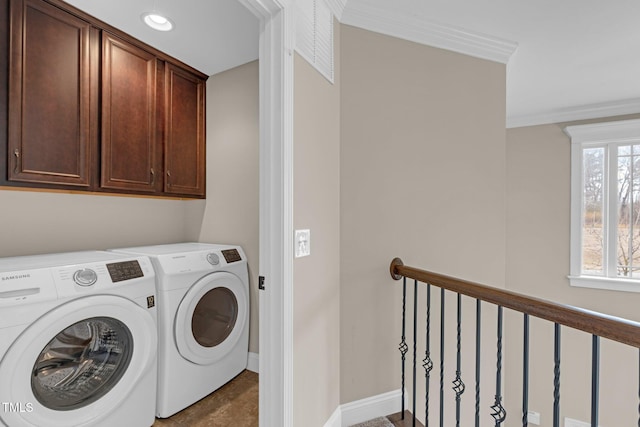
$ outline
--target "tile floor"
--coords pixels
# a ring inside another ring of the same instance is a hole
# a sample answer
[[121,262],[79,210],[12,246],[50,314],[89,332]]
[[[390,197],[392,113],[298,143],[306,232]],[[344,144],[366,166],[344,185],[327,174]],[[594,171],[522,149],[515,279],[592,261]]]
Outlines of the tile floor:
[[245,370],[230,382],[218,390],[182,411],[166,419],[157,419],[153,426],[154,427],[258,427],[258,374],[250,371]]

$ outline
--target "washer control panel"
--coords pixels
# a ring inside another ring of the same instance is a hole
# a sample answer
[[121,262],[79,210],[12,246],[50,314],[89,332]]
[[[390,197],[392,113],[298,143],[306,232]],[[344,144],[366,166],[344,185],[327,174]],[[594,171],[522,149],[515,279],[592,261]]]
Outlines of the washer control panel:
[[107,269],[111,278],[114,283],[117,282],[143,277],[144,275],[139,263],[138,260],[133,260],[129,261],[119,262],[107,264]]
[[79,293],[90,292],[98,292],[102,290],[111,290],[116,286],[131,287],[143,280],[154,280],[155,276],[150,260],[145,257],[133,257],[128,259],[118,260],[119,259],[57,267],[53,267],[51,271],[59,296],[75,295]]

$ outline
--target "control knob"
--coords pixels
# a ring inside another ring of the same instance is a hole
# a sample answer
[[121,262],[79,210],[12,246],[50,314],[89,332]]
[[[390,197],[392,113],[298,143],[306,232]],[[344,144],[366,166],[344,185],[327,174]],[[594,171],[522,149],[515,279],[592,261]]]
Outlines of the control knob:
[[73,278],[75,283],[81,286],[90,286],[96,283],[98,277],[96,272],[94,270],[87,268],[78,270],[74,273]]
[[220,261],[219,262],[219,257],[217,254],[213,253],[209,253],[206,258],[209,263],[214,266],[218,265]]

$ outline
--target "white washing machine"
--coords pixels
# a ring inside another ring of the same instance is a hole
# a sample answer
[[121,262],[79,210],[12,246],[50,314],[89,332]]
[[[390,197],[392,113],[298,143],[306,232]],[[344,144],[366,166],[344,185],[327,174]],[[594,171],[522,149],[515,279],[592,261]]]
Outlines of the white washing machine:
[[115,249],[121,253],[149,256],[156,270],[158,314],[158,385],[156,415],[161,418],[168,417],[198,401],[231,380],[246,368],[248,356],[249,298],[248,268],[245,255],[239,246],[219,245],[200,243],[182,243],[155,246]]
[[157,370],[157,331],[155,299],[155,276],[152,264],[146,257],[95,251],[5,258],[0,258],[0,425],[15,427],[125,426],[146,427],[154,423]]

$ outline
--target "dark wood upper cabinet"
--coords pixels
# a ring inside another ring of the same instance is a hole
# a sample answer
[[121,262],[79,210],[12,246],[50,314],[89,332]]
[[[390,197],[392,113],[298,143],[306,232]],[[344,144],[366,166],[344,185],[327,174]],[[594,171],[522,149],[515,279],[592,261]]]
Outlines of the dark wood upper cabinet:
[[92,77],[90,63],[90,24],[47,3],[39,0],[10,0],[10,11],[11,33],[9,60],[9,101],[7,174],[10,181],[42,183],[57,183],[81,187],[90,187],[91,148],[90,131],[90,85]]
[[205,96],[205,84],[204,80],[172,64],[167,64],[165,71],[165,180],[164,192],[172,194],[204,196],[205,192]]
[[69,5],[61,0],[9,0],[8,15],[1,26],[0,52],[8,59],[8,73],[0,68],[0,79],[5,81],[8,92],[1,108],[7,107],[6,140],[0,137],[0,185],[26,187],[72,189],[102,192],[197,198],[205,198],[205,95],[206,75]]
[[156,176],[161,170],[160,156],[161,140],[156,134],[157,121],[156,106],[156,98],[158,74],[158,62],[155,55],[128,43],[108,33],[103,32],[102,41],[102,83],[101,188],[155,192],[158,187]]

